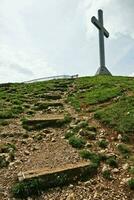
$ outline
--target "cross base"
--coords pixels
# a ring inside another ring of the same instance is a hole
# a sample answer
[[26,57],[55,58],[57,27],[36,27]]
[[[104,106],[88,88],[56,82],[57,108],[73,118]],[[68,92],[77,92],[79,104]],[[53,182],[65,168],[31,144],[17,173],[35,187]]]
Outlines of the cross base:
[[109,70],[105,67],[99,67],[95,75],[112,75]]

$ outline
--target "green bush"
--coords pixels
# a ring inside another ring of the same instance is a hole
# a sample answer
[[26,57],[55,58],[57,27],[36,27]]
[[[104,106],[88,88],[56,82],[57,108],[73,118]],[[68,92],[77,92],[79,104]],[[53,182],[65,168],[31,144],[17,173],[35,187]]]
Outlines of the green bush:
[[7,167],[9,163],[6,159],[4,155],[2,156],[0,156],[0,169],[4,167]]
[[9,143],[5,143],[5,144],[0,145],[0,153],[8,153],[16,150],[16,146],[13,144]]
[[80,155],[82,158],[91,160],[92,163],[100,164],[100,159],[101,161],[100,156],[93,152],[90,152],[86,150],[82,150],[81,152],[80,150]]
[[128,181],[128,185],[131,190],[134,190],[134,178],[132,178]]
[[81,121],[72,129],[76,132],[83,128],[87,128],[88,126],[88,122],[86,121]]
[[111,157],[107,159],[106,162],[109,166],[116,168],[118,167],[118,163],[116,159],[113,157]]
[[7,119],[14,118],[14,115],[12,111],[10,110],[6,110],[4,111],[0,111],[0,119]]
[[112,178],[110,170],[106,170],[102,172],[103,179],[104,178],[108,180],[112,180]]
[[65,139],[69,139],[70,137],[74,136],[74,132],[72,130],[68,130],[65,134]]
[[77,136],[73,136],[69,138],[69,144],[73,146],[71,147],[78,148],[83,148],[86,143],[85,140],[84,140],[81,138],[75,137]]
[[119,144],[118,147],[119,152],[124,156],[127,157],[129,156],[131,152],[127,145],[123,144]]
[[108,144],[109,143],[105,140],[102,140],[98,141],[98,146],[102,148],[107,148]]
[[132,166],[129,168],[129,172],[132,174],[134,174],[134,166]]
[[7,126],[9,123],[10,122],[3,119],[0,120],[0,125],[5,126]]
[[14,197],[26,198],[28,196],[35,195],[39,195],[40,193],[40,188],[41,190],[40,186],[40,182],[37,180],[32,180],[28,182],[23,182],[15,184],[12,188],[11,191],[12,189],[12,193]]
[[90,131],[88,131],[86,135],[87,139],[91,140],[95,140],[96,138],[96,132]]

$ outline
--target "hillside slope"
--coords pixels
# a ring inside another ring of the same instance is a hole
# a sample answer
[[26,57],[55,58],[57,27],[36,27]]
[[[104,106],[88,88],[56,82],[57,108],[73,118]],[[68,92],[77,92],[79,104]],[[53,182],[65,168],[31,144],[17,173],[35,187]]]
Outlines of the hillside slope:
[[[111,199],[132,200],[134,197],[133,189],[134,189],[134,103],[134,79],[127,77],[95,76],[97,77],[86,77],[75,79],[52,80],[50,81],[26,84],[9,84],[0,86],[0,199],[16,199],[21,198],[30,199],[73,200],[104,199],[102,200]],[[37,176],[32,175],[33,179],[26,178],[26,174],[29,174],[31,170],[39,174],[40,170],[44,169],[43,173],[46,174],[46,167],[47,169],[47,184],[41,183],[41,179],[45,180],[45,175],[41,178],[41,174]],[[84,167],[81,172],[84,173],[84,183],[82,175],[78,174],[76,169],[77,178],[74,176],[75,172],[75,168],[79,165],[83,166],[85,162],[89,164],[88,174]],[[73,173],[68,175],[67,172],[71,163],[72,167]],[[18,181],[18,175],[22,174],[23,181]],[[52,175],[51,184],[49,177],[50,171]],[[57,168],[59,175],[53,174]]]

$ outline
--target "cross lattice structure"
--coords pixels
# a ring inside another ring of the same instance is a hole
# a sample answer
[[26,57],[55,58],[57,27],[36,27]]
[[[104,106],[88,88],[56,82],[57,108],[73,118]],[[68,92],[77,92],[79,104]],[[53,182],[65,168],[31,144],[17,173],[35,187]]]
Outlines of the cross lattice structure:
[[94,15],[91,19],[91,22],[98,28],[99,32],[99,42],[100,58],[100,66],[96,73],[96,75],[102,74],[105,75],[111,75],[111,74],[107,68],[106,69],[105,62],[105,54],[104,39],[104,35],[107,39],[109,36],[109,35],[108,31],[104,28],[103,19],[103,12],[100,8],[98,11],[98,18],[97,20],[95,16]]

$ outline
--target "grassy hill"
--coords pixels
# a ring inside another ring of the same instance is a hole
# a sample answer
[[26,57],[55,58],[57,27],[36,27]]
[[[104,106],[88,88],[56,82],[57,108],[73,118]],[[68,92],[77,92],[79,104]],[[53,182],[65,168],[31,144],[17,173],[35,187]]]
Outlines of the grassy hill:
[[[126,77],[97,76],[95,77],[84,77],[76,79],[66,79],[24,84],[25,83],[0,85],[0,169],[1,173],[0,178],[0,184],[5,191],[5,184],[8,198],[13,193],[16,197],[18,193],[30,195],[30,186],[15,185],[16,176],[21,170],[25,171],[36,168],[41,168],[44,166],[56,167],[68,163],[76,163],[79,161],[90,161],[98,171],[99,176],[105,188],[108,186],[112,188],[113,192],[112,198],[110,190],[108,194],[111,199],[131,199],[133,195],[132,189],[134,189],[134,147],[134,78]],[[48,190],[47,195],[47,199],[56,199],[55,194],[55,190],[49,192]],[[66,186],[61,194],[65,200],[65,193],[71,190]],[[98,198],[105,198],[105,194],[101,194],[100,189],[96,189],[98,193]],[[85,200],[88,193],[84,192],[82,198]],[[5,199],[3,192],[0,192],[1,199]],[[6,178],[6,174],[10,175],[7,182]],[[80,199],[75,193],[75,199]],[[45,200],[45,195],[40,198]],[[77,191],[77,187],[74,183],[74,187]],[[91,195],[94,200],[94,192]],[[81,189],[86,186],[81,185]],[[119,189],[116,185],[121,185]],[[57,150],[54,148],[57,144]],[[93,187],[91,182],[90,186]],[[11,190],[13,186],[13,192]],[[96,184],[101,184],[97,182]]]

